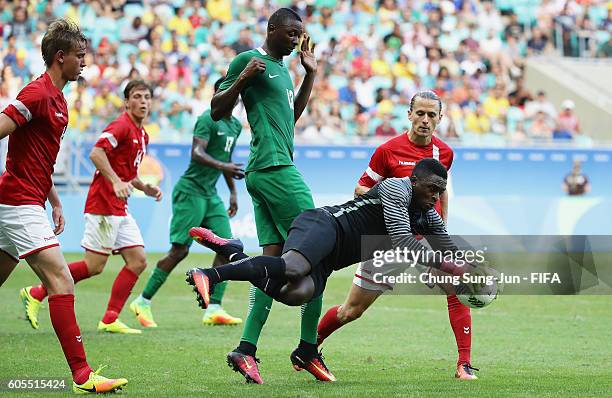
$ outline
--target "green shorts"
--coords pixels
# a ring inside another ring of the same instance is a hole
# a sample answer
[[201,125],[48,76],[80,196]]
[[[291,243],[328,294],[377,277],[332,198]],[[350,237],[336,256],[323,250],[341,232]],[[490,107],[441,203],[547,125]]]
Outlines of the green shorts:
[[260,170],[248,172],[246,176],[246,187],[252,199],[258,238],[260,246],[283,243],[286,239],[289,228],[294,219],[305,210],[315,208],[310,190],[305,183],[302,176],[295,166],[277,166]]
[[191,245],[192,239],[189,235],[190,228],[202,226],[211,230],[220,237],[227,238],[232,237],[232,234],[228,215],[224,204],[218,195],[210,196],[206,197],[197,195],[191,195],[175,189],[172,195],[172,216],[170,224],[170,242],[183,245]]

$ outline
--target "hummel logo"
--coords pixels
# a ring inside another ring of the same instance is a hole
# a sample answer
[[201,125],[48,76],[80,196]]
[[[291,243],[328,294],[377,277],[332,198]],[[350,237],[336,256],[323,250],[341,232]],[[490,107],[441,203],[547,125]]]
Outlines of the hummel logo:
[[269,74],[269,78],[272,79],[279,76],[278,74],[275,75]]
[[464,329],[464,334],[469,334],[470,332],[470,327],[466,327],[462,328]]
[[217,135],[222,136],[226,134],[226,132],[222,132],[220,130],[217,134]]
[[50,237],[45,237],[43,238],[45,242],[46,241],[52,241],[57,239],[55,235],[54,235]]
[[138,140],[134,139],[133,138],[133,143],[134,143],[138,144]]
[[406,161],[398,160],[400,166],[401,165],[408,166],[412,166],[416,165],[416,162],[410,161]]
[[55,112],[56,117],[59,117],[60,118],[65,116],[60,112]]
[[79,334],[79,336],[76,336],[76,341],[80,343],[82,342],[82,338]]

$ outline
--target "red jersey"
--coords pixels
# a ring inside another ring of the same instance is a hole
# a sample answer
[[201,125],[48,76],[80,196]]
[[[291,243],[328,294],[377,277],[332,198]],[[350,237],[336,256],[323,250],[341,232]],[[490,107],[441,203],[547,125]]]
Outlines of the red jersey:
[[[448,171],[452,164],[454,154],[451,148],[441,140],[434,135],[430,144],[423,146],[418,145],[410,141],[407,132],[400,135],[391,139],[379,146],[375,151],[369,163],[368,167],[359,180],[358,184],[370,188],[383,179],[393,177],[400,178],[410,176],[417,162],[425,158],[433,158],[441,162]],[[439,200],[435,208],[441,215],[441,206]]]
[[[96,143],[95,147],[103,148],[114,171],[122,181],[129,182],[137,177],[138,168],[146,152],[149,138],[144,128],[138,128],[126,112],[125,112],[107,126]],[[102,175],[99,170],[96,170],[88,194],[85,207],[85,213],[101,215],[108,215],[123,216],[127,215],[127,201],[119,198],[115,194],[111,182]]]
[[52,186],[52,176],[61,141],[68,125],[68,111],[66,101],[61,90],[54,86],[47,72],[31,82],[20,91],[16,99],[7,106],[2,112],[12,119],[18,127],[10,136],[5,171],[0,178],[0,203],[13,206],[24,205],[39,205],[44,207],[49,192]]

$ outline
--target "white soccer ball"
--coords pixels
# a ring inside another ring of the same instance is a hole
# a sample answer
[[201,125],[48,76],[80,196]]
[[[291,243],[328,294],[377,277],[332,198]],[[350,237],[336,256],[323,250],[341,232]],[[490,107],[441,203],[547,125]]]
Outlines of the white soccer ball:
[[471,292],[466,285],[462,283],[456,287],[457,297],[462,304],[470,308],[479,309],[483,308],[491,304],[497,297],[499,289],[497,280],[490,284],[483,284],[476,287],[475,292]]

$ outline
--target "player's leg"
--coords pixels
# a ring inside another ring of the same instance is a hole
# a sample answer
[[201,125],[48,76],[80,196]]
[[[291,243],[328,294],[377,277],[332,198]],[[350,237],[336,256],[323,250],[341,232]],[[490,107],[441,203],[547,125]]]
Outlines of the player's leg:
[[151,300],[166,281],[169,274],[189,253],[189,246],[175,243],[172,243],[171,247],[165,256],[158,261],[156,267],[147,281],[144,289],[141,294],[130,303],[129,308],[136,316],[138,320],[143,327],[156,327],[158,326],[153,317],[151,307]]
[[319,324],[318,331],[319,332],[318,341],[319,345],[333,332],[344,325],[360,317],[373,303],[378,297],[386,291],[394,289],[392,285],[385,283],[378,283],[374,281],[374,275],[379,274],[383,276],[392,275],[396,275],[404,270],[402,267],[391,264],[387,264],[383,267],[374,267],[373,261],[366,261],[359,264],[355,273],[352,285],[346,300],[342,305],[330,308],[322,318]]
[[318,325],[318,335],[317,344],[321,345],[326,338],[339,328],[359,318],[374,302],[382,293],[382,291],[368,290],[352,283],[348,296],[343,304],[331,307],[324,315],[321,319]]
[[125,262],[125,264],[118,274],[111,288],[111,293],[105,314],[98,325],[98,330],[112,333],[139,334],[142,330],[130,328],[118,319],[119,315],[140,275],[145,269],[147,265],[146,256],[144,250],[144,242],[141,235],[140,230],[132,216],[128,214],[127,216],[120,217],[118,230],[113,247],[114,253],[120,253]]
[[[258,341],[272,306],[273,299],[258,288],[251,286],[249,290],[248,308],[240,341],[237,347],[227,355],[228,365],[245,377],[248,382],[263,383],[258,368],[256,354]],[[283,238],[277,230],[264,198],[260,193],[259,188],[265,184],[265,175],[261,177],[262,171],[248,172],[245,179],[246,186],[252,200],[259,244],[263,247],[263,256],[281,256]]]
[[107,379],[92,371],[87,361],[80,330],[76,320],[74,309],[74,284],[68,268],[59,247],[55,246],[27,256],[26,260],[30,266],[39,277],[48,290],[49,294],[49,311],[52,324],[72,373],[74,382],[73,391],[82,393],[91,392],[108,392],[118,390],[127,383],[127,379]]
[[[217,195],[207,198],[207,209],[205,217],[202,224],[209,229],[215,234],[221,238],[228,239],[232,237],[232,233],[228,214],[224,204],[219,196]],[[222,307],[222,301],[228,281],[216,284],[214,292],[210,299],[210,303],[203,316],[202,323],[206,325],[235,325],[243,323],[241,318],[234,317],[226,312]],[[224,257],[217,254],[213,261],[213,267],[217,267],[230,261]]]
[[[296,217],[306,210],[313,209],[314,205],[311,193],[302,176],[294,166],[277,167],[267,174],[265,184],[261,184],[260,192],[265,199],[274,223],[281,236],[286,236],[293,221]],[[309,352],[316,352],[317,326],[322,307],[322,296],[318,296],[303,305],[301,313],[300,346],[309,346]]]
[[0,288],[8,278],[12,272],[15,268],[19,261],[16,256],[10,255],[7,250],[0,249]]
[[[471,312],[470,308],[462,304],[459,300],[452,285],[448,284],[439,284],[438,286],[446,293],[448,313],[450,325],[456,341],[458,352],[457,369],[456,367],[455,377],[462,380],[474,380],[478,378],[473,372],[474,368],[471,367],[471,348],[472,326]],[[432,269],[431,272],[441,274],[438,270]]]
[[[79,261],[68,264],[68,268],[75,284],[94,275],[101,273],[111,252],[109,248],[112,246],[112,242],[116,233],[116,229],[111,218],[97,215],[85,214],[85,230],[81,245],[86,249],[85,258]],[[26,317],[30,323],[34,328],[38,328],[38,312],[41,302],[47,297],[48,293],[45,285],[41,283],[38,285],[26,287],[20,290],[20,295],[22,302],[26,308]]]
[[157,323],[154,321],[151,308],[151,300],[166,281],[170,273],[188,254],[192,239],[189,235],[189,228],[200,225],[206,212],[206,201],[199,196],[187,194],[175,189],[172,194],[172,217],[170,223],[170,236],[171,248],[164,257],[160,259],[148,280],[142,293],[130,304],[129,308],[137,317],[143,327],[157,327]]

